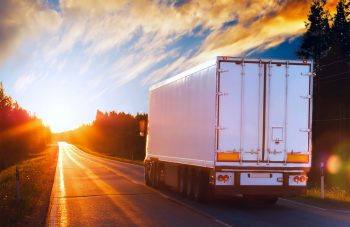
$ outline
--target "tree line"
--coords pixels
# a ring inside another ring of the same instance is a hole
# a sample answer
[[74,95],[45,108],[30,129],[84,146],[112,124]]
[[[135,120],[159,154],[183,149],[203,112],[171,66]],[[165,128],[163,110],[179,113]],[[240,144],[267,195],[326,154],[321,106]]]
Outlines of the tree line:
[[147,126],[147,114],[140,113],[133,115],[127,113],[114,111],[108,112],[97,111],[95,119],[91,124],[84,125],[74,130],[57,134],[57,138],[60,140],[64,140],[74,144],[82,145],[93,150],[104,154],[122,158],[137,160],[143,160],[145,156],[145,151],[146,137],[140,135],[140,123],[145,121]]
[[313,59],[314,63],[313,106],[313,168],[310,176],[316,177],[319,173],[320,163],[324,161],[325,165],[330,156],[337,155],[337,162],[331,163],[333,167],[338,168],[337,172],[328,176],[328,184],[342,186],[346,187],[350,190],[350,172],[348,171],[350,160],[350,16],[350,1],[346,0],[342,0],[338,1],[335,14],[333,16],[326,8],[328,3],[324,0],[313,0],[311,4],[306,25],[307,31],[303,34],[301,46],[297,53],[299,57],[304,58]]
[[0,81],[0,171],[5,168],[38,153],[42,151],[50,141],[51,137],[51,133],[48,127],[45,127],[40,119],[32,115],[22,108],[21,108],[19,104],[6,94],[2,84]]

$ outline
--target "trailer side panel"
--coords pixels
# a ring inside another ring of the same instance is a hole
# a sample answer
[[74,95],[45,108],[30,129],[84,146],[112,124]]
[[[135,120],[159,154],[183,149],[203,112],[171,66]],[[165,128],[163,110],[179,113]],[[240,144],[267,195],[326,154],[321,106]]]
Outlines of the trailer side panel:
[[150,91],[149,131],[149,137],[147,151],[147,157],[156,157],[160,160],[170,162],[194,165],[196,166],[213,167],[214,161],[215,137],[215,110],[216,88],[216,65],[211,66],[176,80],[160,87],[155,88]]

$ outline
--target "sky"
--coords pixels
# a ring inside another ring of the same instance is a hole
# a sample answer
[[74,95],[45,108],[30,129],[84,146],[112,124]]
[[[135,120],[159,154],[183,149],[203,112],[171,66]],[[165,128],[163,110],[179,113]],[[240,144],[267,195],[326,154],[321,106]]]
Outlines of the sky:
[[[283,0],[238,0],[234,1],[220,0],[191,1],[187,0],[158,0],[154,1],[138,0],[131,1],[125,0],[0,0],[0,80],[4,85],[6,93],[15,99],[21,106],[39,117],[56,132],[71,129],[94,120],[97,109],[104,111],[122,111],[134,114],[148,111],[148,90],[151,85],[199,64],[220,56],[237,56],[271,58],[296,58],[294,52],[300,44],[310,4],[308,0],[287,1]],[[328,1],[329,8],[334,8],[335,1]]]

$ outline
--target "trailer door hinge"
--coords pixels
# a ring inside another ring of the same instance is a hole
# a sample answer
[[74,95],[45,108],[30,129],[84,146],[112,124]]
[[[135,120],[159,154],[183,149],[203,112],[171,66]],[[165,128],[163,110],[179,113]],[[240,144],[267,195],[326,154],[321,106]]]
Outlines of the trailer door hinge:
[[218,126],[216,126],[216,130],[225,130],[226,128]]
[[316,76],[316,73],[310,72],[306,73],[301,73],[302,76],[306,76],[311,77],[312,76]]
[[307,99],[312,99],[312,95],[308,95],[304,96],[300,96],[300,98]]
[[230,93],[222,92],[217,92],[217,95],[220,96],[224,96],[229,94]]
[[309,128],[305,128],[307,129],[299,129],[300,132],[306,132],[310,133],[311,131],[311,129]]
[[225,73],[230,71],[228,70],[223,70],[219,69],[218,72],[221,73]]

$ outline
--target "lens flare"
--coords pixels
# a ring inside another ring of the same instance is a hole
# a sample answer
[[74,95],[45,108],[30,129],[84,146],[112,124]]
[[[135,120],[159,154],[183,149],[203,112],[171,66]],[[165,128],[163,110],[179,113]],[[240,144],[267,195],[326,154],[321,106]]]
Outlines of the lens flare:
[[327,161],[327,171],[332,174],[336,174],[338,173],[340,169],[342,164],[340,159],[339,156],[335,155],[331,155]]
[[346,172],[347,178],[347,182],[350,183],[350,158],[347,163]]

